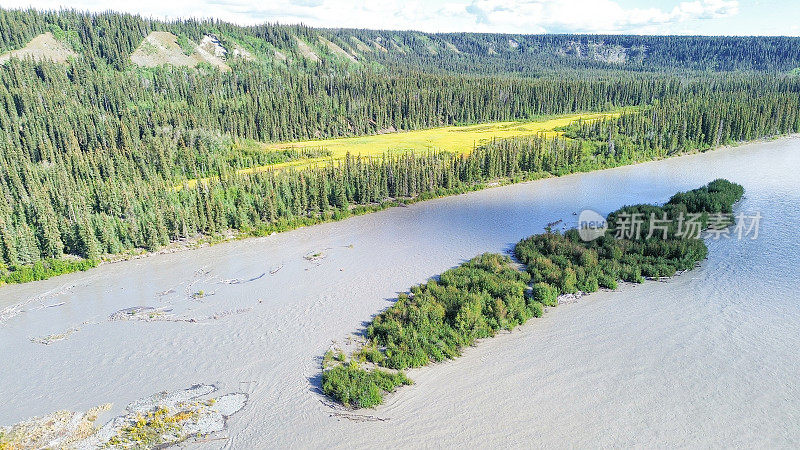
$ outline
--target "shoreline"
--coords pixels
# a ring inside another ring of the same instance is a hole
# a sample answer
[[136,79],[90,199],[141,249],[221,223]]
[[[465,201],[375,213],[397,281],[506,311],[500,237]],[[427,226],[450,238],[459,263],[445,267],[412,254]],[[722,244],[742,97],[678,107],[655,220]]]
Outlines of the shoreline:
[[[542,317],[544,307],[577,301],[583,296],[601,289],[616,290],[621,282],[644,283],[645,279],[665,280],[692,269],[708,256],[709,249],[701,235],[684,237],[680,233],[684,212],[706,216],[717,213],[729,213],[744,195],[744,187],[720,177],[701,187],[673,194],[664,205],[644,204],[624,206],[608,214],[605,220],[620,227],[619,215],[650,210],[653,217],[670,217],[664,236],[644,239],[620,237],[614,225],[604,230],[602,238],[584,239],[574,227],[562,234],[547,227],[545,232],[523,238],[514,247],[514,258],[496,253],[483,253],[399,294],[393,304],[373,317],[366,327],[366,334],[357,340],[355,351],[331,347],[322,358],[322,390],[328,397],[351,409],[372,408],[383,403],[384,396],[404,385],[414,384],[403,371],[459,357],[465,347],[476,345],[478,339],[493,337],[502,330],[512,331],[532,318]],[[703,219],[702,232],[712,226]],[[725,222],[727,231],[734,222]]]
[[[619,445],[677,442],[673,430],[708,418],[706,411],[731,423],[742,423],[773,439],[787,436],[780,422],[763,422],[764,415],[738,416],[747,403],[765,407],[788,392],[761,371],[750,371],[750,362],[764,361],[782,376],[799,360],[791,348],[798,327],[779,318],[797,315],[797,279],[790,277],[789,284],[775,284],[779,275],[762,270],[754,281],[732,290],[731,286],[756,267],[768,267],[786,259],[795,268],[797,245],[776,247],[772,242],[794,240],[794,227],[765,227],[762,240],[708,242],[712,253],[699,269],[663,284],[621,285],[619,292],[598,292],[578,303],[551,310],[533,325],[466,349],[462,358],[407,373],[416,384],[388,398],[372,415],[388,420],[359,423],[345,419],[319,401],[319,361],[333,337],[341,343],[404,290],[483,251],[506,252],[509,245],[563,216],[568,223],[573,212],[589,206],[604,214],[623,205],[642,202],[662,204],[673,192],[684,191],[719,176],[745,181],[751,189],[739,209],[746,213],[759,209],[772,218],[797,198],[797,180],[778,186],[770,178],[791,173],[800,140],[794,139],[644,165],[487,190],[273,236],[109,266],[35,285],[11,287],[0,296],[15,302],[70,283],[72,290],[27,307],[25,313],[0,327],[10,354],[0,384],[5,386],[10,404],[0,423],[6,425],[61,409],[80,411],[113,400],[112,416],[124,413],[125,405],[149,393],[180,390],[195,384],[218,384],[224,392],[247,392],[252,400],[242,414],[229,422],[233,443],[312,446],[319,440],[365,447],[382,439],[396,439],[401,445],[418,446],[448,438],[442,429],[465,428],[455,443],[487,443],[492,431],[490,417],[527,425],[545,416],[553,418],[544,428],[524,426],[518,437],[556,445],[577,425],[582,432],[570,435],[577,445],[611,436]],[[253,307],[250,313],[202,323],[155,321],[108,321],[113,313],[134,306],[173,308],[173,316],[202,317],[224,310]],[[724,427],[680,435],[695,442],[720,442],[735,430]],[[90,321],[67,339],[43,346],[28,339],[57,333]],[[666,418],[710,391],[706,409],[678,416],[678,424]],[[217,280],[248,279],[283,264],[281,271],[248,284],[228,285]],[[200,300],[185,298],[185,287],[217,294]],[[641,434],[645,423],[664,433],[664,440]],[[326,259],[312,263],[303,257],[328,247]],[[624,413],[625,405],[636,405],[637,418]],[[657,391],[677,392],[666,404]],[[619,388],[618,380],[625,380],[631,390]],[[764,294],[776,298],[776,302],[763,302]],[[207,275],[194,275],[201,269],[214,271]],[[38,309],[66,301],[63,307]],[[58,371],[67,364],[75,370]]]
[[89,272],[97,267],[126,261],[137,260],[157,255],[171,254],[215,246],[215,245],[255,238],[259,238],[322,224],[337,222],[353,217],[399,207],[404,207],[425,201],[465,194],[493,188],[536,181],[551,178],[560,178],[618,168],[633,166],[702,153],[738,148],[744,145],[772,142],[778,140],[800,137],[800,132],[766,137],[708,148],[704,150],[697,149],[660,158],[655,158],[584,171],[577,171],[560,175],[539,173],[525,174],[519,177],[489,180],[466,187],[450,189],[440,194],[433,192],[423,193],[411,198],[401,199],[390,199],[378,204],[350,205],[348,214],[338,215],[339,210],[329,214],[328,217],[308,218],[289,224],[270,225],[256,232],[228,230],[216,236],[201,235],[172,242],[159,250],[137,252],[132,250],[118,254],[100,256],[99,260],[78,259],[73,255],[68,255],[57,261],[74,261],[94,264],[89,268],[61,273],[57,275],[22,283],[6,283],[0,280],[0,292],[6,286],[17,284],[28,285],[76,272]]

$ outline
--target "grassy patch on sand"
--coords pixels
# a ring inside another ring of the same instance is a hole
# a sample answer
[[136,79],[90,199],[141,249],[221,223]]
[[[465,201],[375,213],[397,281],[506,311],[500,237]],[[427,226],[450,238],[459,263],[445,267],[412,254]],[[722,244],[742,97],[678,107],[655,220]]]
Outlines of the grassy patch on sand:
[[24,265],[7,267],[0,264],[0,285],[23,283],[42,280],[59,275],[80,271],[84,271],[97,266],[98,261],[94,259],[53,259],[51,258],[39,261],[31,265]]

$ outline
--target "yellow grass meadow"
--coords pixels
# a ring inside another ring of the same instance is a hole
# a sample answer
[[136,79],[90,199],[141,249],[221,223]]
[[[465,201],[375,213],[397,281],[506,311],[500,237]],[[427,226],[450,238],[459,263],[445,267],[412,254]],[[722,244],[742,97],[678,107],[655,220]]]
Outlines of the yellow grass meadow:
[[[247,174],[290,168],[303,169],[333,163],[343,159],[348,153],[352,156],[377,156],[415,152],[441,151],[465,154],[469,153],[476,147],[493,139],[500,139],[541,134],[548,136],[556,136],[561,133],[555,130],[578,120],[596,120],[617,117],[621,114],[622,110],[611,112],[574,114],[550,117],[529,121],[494,122],[463,126],[449,126],[418,130],[354,137],[265,144],[263,151],[275,151],[289,149],[323,149],[330,152],[330,156],[303,159],[282,163],[241,169],[236,173]],[[175,188],[192,188],[200,181],[209,181],[206,179],[190,180]]]

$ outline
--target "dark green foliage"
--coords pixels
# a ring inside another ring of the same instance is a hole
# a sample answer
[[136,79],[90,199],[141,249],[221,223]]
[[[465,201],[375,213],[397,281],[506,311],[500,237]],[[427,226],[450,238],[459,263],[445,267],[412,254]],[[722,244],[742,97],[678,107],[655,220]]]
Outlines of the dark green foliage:
[[[523,239],[515,247],[515,254],[527,267],[521,272],[507,256],[486,253],[443,273],[440,278],[412,288],[410,295],[401,295],[395,304],[377,316],[367,329],[368,343],[355,355],[379,366],[397,369],[416,367],[458,356],[462,347],[474,344],[475,340],[492,336],[500,329],[510,330],[532,317],[542,316],[542,306],[557,306],[559,295],[579,291],[592,292],[601,287],[616,289],[618,279],[630,282],[643,282],[645,277],[671,277],[679,270],[689,270],[707,255],[707,248],[701,239],[654,236],[641,239],[616,239],[613,228],[600,238],[590,242],[582,241],[577,230],[573,229],[563,234],[550,231]],[[363,370],[353,361],[328,368],[334,354],[329,351],[324,358],[323,386],[325,393],[349,405],[364,407],[380,404],[383,391],[390,391],[407,379],[394,380],[379,370]],[[688,211],[705,214],[718,211],[728,211],[743,196],[743,187],[725,180],[715,180],[704,187],[676,195],[665,206],[641,205],[623,207],[608,216],[609,223],[629,212],[671,213]],[[533,281],[530,295],[526,295],[525,287]]]
[[537,282],[532,287],[533,290],[532,294],[534,299],[546,306],[557,306],[557,298],[559,294],[559,289],[544,282]]
[[325,394],[337,399],[345,405],[360,408],[368,408],[381,404],[383,392],[392,392],[397,386],[413,384],[402,372],[392,373],[378,369],[368,371],[361,368],[354,361],[346,364],[339,365],[323,372],[322,386]]
[[97,261],[92,259],[71,261],[73,260],[46,259],[38,261],[32,265],[28,266],[12,266],[6,269],[0,264],[0,285],[5,284],[23,283],[42,280],[55,276],[80,271],[84,271],[97,266]]
[[686,192],[676,194],[669,200],[668,205],[684,205],[687,212],[692,213],[704,212],[715,213],[730,213],[732,205],[741,198],[744,192],[743,187],[739,185],[723,179],[719,179],[710,183],[705,187]]
[[[619,279],[630,282],[643,282],[645,277],[654,278],[671,277],[678,271],[687,270],[706,257],[708,251],[704,242],[692,236],[683,238],[677,236],[679,216],[688,212],[701,214],[701,228],[705,228],[708,213],[729,213],[734,203],[742,198],[743,186],[721,179],[713,181],[706,186],[684,193],[675,194],[665,206],[643,205],[627,206],[611,213],[607,218],[610,228],[603,237],[590,242],[584,242],[574,228],[563,234],[551,232],[532,236],[521,241],[515,246],[515,255],[526,265],[534,284],[534,298],[545,303],[563,293],[571,293],[577,291],[592,292],[601,287],[615,289]],[[640,214],[643,219],[640,239],[616,237],[622,214]],[[648,237],[651,214],[656,218],[668,217],[666,240],[660,232]]]
[[381,364],[387,367],[398,369],[423,366],[432,361],[440,361],[457,356],[463,346],[471,345],[478,339],[492,336],[500,329],[511,330],[538,312],[532,307],[532,300],[524,295],[529,276],[515,268],[508,257],[495,254],[483,254],[456,268],[445,272],[437,279],[413,288],[410,295],[402,295],[394,305],[376,317],[368,329],[368,338],[384,351],[385,357]]
[[[50,31],[82,54],[67,65],[11,59],[0,68],[0,253],[0,264],[31,267],[36,261],[72,255],[87,259],[141,249],[154,250],[172,241],[237,231],[243,235],[258,235],[360,214],[414,199],[418,200],[476,189],[493,180],[518,181],[621,165],[760,137],[800,131],[800,79],[773,73],[712,73],[716,70],[775,70],[793,62],[799,47],[792,38],[707,38],[514,36],[517,47],[509,47],[509,36],[351,30],[314,30],[306,27],[269,25],[247,27],[193,20],[164,23],[126,14],[0,10],[0,48],[20,48],[37,34]],[[577,123],[567,128],[563,139],[535,137],[488,142],[468,156],[432,153],[367,159],[353,156],[340,166],[308,171],[239,175],[237,169],[328,155],[327,150],[263,152],[259,142],[370,134],[392,128],[404,130],[444,125],[533,118],[544,115],[639,106],[618,119]],[[174,67],[136,68],[128,57],[149,31],[169,31],[195,43],[210,32],[229,45],[240,45],[257,54],[256,62],[230,61],[232,72]],[[325,57],[325,48],[317,48],[319,35],[359,55],[361,63],[337,62],[328,58],[314,65],[297,54],[295,37],[300,37]],[[631,58],[611,71],[607,64],[581,58],[595,38],[607,45],[624,47]],[[548,283],[567,290],[594,288],[595,279],[560,269]],[[508,77],[509,66],[536,60],[553,53],[537,67],[555,67],[558,73],[540,77]],[[374,48],[379,36],[388,52],[356,50],[356,39]],[[678,66],[682,76],[652,74],[650,68]],[[687,208],[708,207],[703,193],[686,200]],[[174,190],[188,179],[212,178],[190,189]],[[619,263],[629,279],[640,279],[635,269]],[[274,60],[275,48],[290,56],[286,63]],[[468,65],[482,76],[456,73]],[[428,58],[428,45],[440,49],[435,59]],[[667,49],[684,55],[677,61],[669,59]],[[462,53],[440,51],[454,44]],[[613,285],[599,274],[597,285]],[[704,68],[703,72],[682,73],[691,68]]]

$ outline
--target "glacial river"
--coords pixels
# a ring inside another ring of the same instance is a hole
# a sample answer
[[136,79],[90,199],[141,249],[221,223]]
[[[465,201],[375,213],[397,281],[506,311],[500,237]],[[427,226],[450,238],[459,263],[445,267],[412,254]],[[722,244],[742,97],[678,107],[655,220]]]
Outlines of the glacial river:
[[[800,446],[800,136],[643,164],[484,190],[265,237],[101,266],[94,270],[30,284],[0,287],[0,425],[62,409],[82,411],[110,401],[114,407],[99,422],[121,412],[128,403],[160,391],[180,390],[199,383],[214,384],[223,392],[248,393],[246,408],[230,418],[222,439],[201,444],[210,448],[454,446]],[[667,281],[623,286],[616,292],[600,292],[546,311],[545,316],[466,350],[462,358],[409,372],[416,384],[401,389],[360,421],[343,418],[319,392],[320,358],[333,342],[342,342],[401,292],[484,251],[507,252],[518,240],[561,218],[572,225],[575,212],[589,207],[604,214],[625,204],[666,201],[674,192],[698,187],[720,176],[742,184],[747,192],[735,211],[762,214],[758,238],[709,240],[710,257],[697,269]],[[126,320],[132,307],[147,308],[143,320]]]

